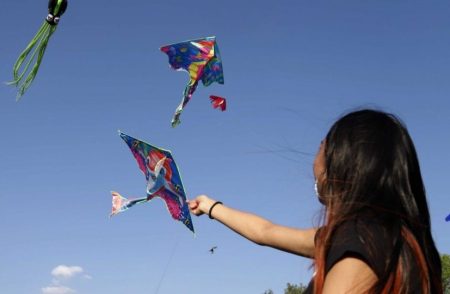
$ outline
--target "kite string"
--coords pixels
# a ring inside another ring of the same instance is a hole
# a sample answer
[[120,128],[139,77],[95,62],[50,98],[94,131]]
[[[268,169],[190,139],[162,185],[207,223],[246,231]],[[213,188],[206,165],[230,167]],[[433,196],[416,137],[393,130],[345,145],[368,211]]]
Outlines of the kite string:
[[168,269],[170,265],[173,258],[175,252],[178,246],[179,242],[179,235],[178,235],[173,248],[171,252],[167,263],[160,279],[154,293],[156,294],[158,293],[164,279]]

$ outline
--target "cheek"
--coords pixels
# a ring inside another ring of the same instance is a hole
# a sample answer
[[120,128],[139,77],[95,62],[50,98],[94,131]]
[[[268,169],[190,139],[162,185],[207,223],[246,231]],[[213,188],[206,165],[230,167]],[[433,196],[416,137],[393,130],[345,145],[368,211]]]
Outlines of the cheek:
[[319,180],[323,179],[326,168],[325,167],[325,147],[323,141],[322,141],[318,151],[315,157],[313,165],[313,169],[314,177]]
[[314,162],[313,169],[314,175],[316,179],[321,179],[324,175],[325,169],[325,165],[323,157],[317,156]]
[[314,159],[313,167],[313,171],[315,179],[319,178],[318,177],[318,169],[319,171],[317,160],[317,156],[315,160]]

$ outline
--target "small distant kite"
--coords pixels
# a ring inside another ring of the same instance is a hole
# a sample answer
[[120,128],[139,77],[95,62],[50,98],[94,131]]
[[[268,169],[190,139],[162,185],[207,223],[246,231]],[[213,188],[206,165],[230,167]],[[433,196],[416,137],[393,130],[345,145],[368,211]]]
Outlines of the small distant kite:
[[213,246],[209,251],[212,255],[213,254],[215,249],[217,249],[217,246]]
[[136,199],[127,199],[116,192],[112,192],[112,209],[111,216],[115,215],[128,209],[137,204],[145,203],[156,197],[160,197],[165,203],[172,218],[183,223],[188,229],[194,233],[194,229],[186,199],[186,195],[184,189],[178,169],[172,156],[170,151],[159,148],[131,137],[121,132],[118,132],[122,139],[126,142],[138,163],[139,168],[145,175],[147,182],[147,196]]
[[[13,68],[13,81],[6,83],[9,85],[13,85],[18,87],[17,100],[19,100],[30,86],[38,72],[42,60],[50,38],[55,31],[59,22],[60,18],[66,10],[68,4],[67,0],[50,0],[48,4],[48,14],[44,22],[34,37],[18,58]],[[34,64],[30,70],[30,67],[33,62]]]
[[450,213],[446,218],[445,220],[448,221],[450,221]]
[[222,97],[211,95],[210,98],[212,104],[215,109],[218,108],[222,109],[221,110],[221,111],[225,111],[226,109],[226,99]]
[[180,122],[179,118],[185,106],[191,98],[200,80],[201,80],[205,88],[214,82],[221,84],[224,84],[224,80],[222,63],[217,43],[214,36],[200,39],[191,40],[161,47],[160,50],[168,55],[170,66],[175,70],[182,70],[188,72],[190,77],[189,81],[184,90],[182,100],[176,110],[172,120],[172,127],[177,126]]

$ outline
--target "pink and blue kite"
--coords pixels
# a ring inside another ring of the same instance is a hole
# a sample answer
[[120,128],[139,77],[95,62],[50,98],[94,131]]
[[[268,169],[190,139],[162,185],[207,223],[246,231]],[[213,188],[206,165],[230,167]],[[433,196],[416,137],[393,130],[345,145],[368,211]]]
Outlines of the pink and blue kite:
[[206,88],[214,82],[221,84],[224,84],[224,80],[222,63],[217,43],[214,37],[207,37],[201,39],[191,40],[161,47],[160,50],[168,55],[170,66],[176,70],[188,72],[190,77],[189,81],[184,90],[182,100],[176,110],[172,120],[172,127],[177,126],[180,122],[179,118],[185,106],[191,98],[200,80]]
[[172,218],[183,223],[188,229],[194,233],[194,229],[186,199],[186,195],[177,166],[172,156],[170,151],[159,148],[129,136],[119,131],[121,138],[126,142],[137,162],[140,169],[145,175],[147,182],[147,196],[135,199],[127,199],[116,192],[112,192],[112,209],[111,216],[127,210],[137,204],[146,203],[156,197],[160,197],[165,203]]

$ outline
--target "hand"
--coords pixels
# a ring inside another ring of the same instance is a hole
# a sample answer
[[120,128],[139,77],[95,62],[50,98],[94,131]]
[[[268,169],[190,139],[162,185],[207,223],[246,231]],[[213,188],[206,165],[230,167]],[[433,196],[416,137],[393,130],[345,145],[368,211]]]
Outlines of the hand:
[[205,195],[201,195],[192,200],[188,200],[188,203],[190,211],[197,216],[199,216],[203,214],[208,214],[211,207],[216,201],[212,199]]

